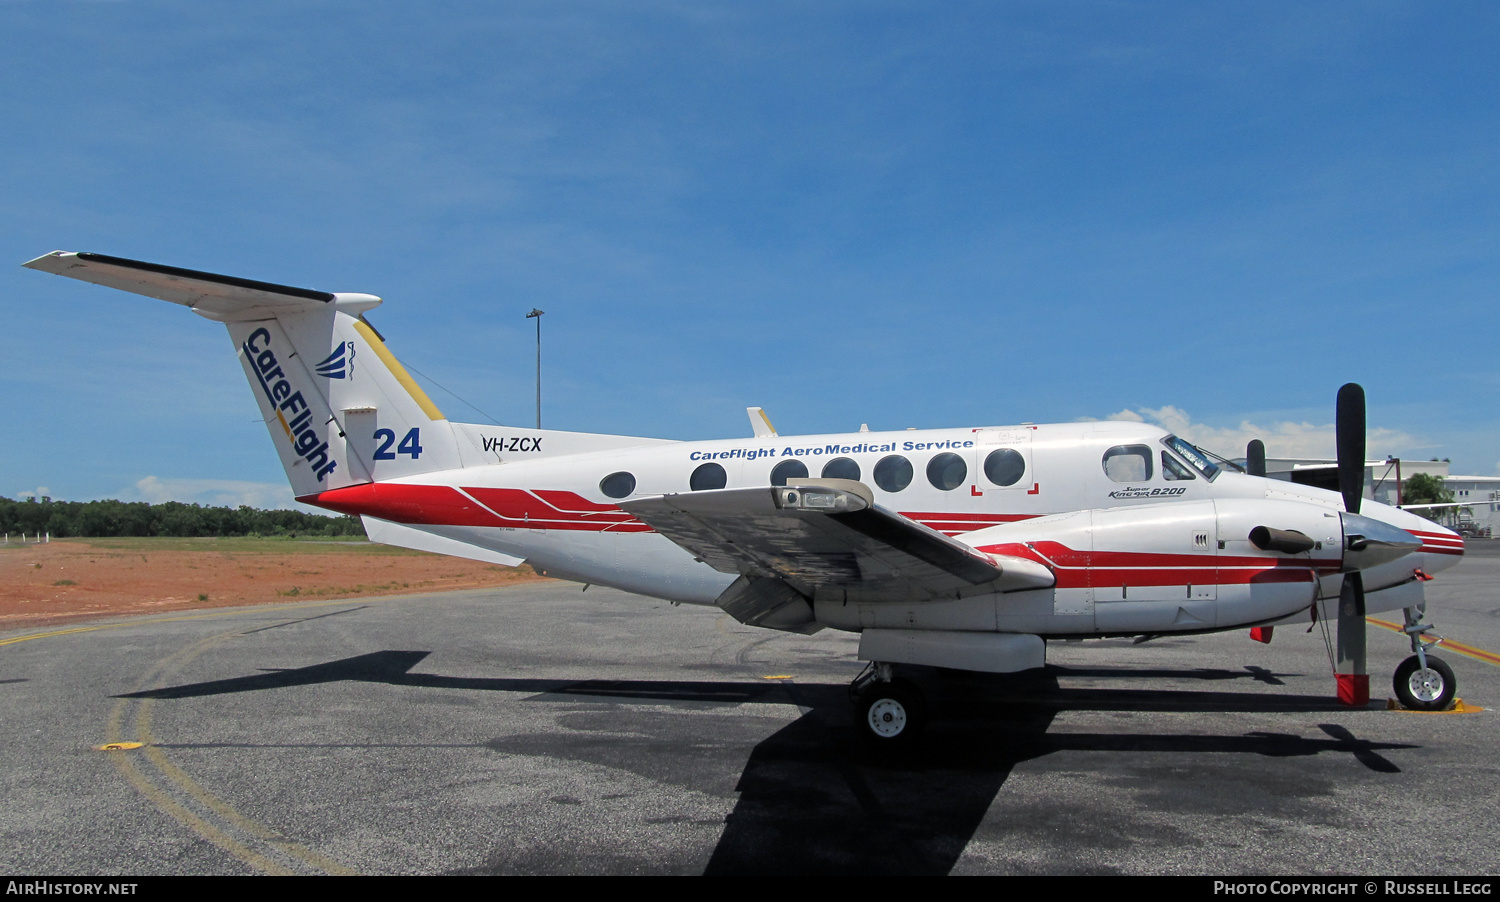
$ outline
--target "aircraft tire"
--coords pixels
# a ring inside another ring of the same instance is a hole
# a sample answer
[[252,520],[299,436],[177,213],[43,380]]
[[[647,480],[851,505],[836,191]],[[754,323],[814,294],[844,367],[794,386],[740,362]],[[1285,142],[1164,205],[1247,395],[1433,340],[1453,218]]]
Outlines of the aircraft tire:
[[1393,688],[1401,704],[1408,709],[1422,711],[1437,711],[1444,710],[1451,706],[1456,694],[1457,682],[1452,670],[1446,662],[1432,655],[1426,655],[1427,670],[1422,670],[1420,659],[1413,654],[1397,667],[1393,681]]
[[910,744],[925,726],[926,716],[925,705],[921,691],[908,680],[899,679],[886,683],[876,682],[862,692],[857,703],[857,715],[862,736],[878,747],[894,748]]

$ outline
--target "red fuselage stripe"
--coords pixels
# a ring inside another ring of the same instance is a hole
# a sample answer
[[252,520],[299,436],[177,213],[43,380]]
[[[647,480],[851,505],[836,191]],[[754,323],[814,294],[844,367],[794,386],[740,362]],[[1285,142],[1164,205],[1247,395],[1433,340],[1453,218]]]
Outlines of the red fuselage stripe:
[[299,498],[302,502],[353,515],[366,515],[401,523],[423,525],[480,526],[540,529],[625,532],[647,532],[650,528],[617,507],[598,505],[571,492],[547,491],[545,497],[518,489],[455,488],[451,487],[379,483],[337,489]]
[[1266,557],[1147,553],[1143,552],[1099,552],[1079,551],[1057,542],[1011,543],[981,546],[980,550],[994,554],[1026,558],[1049,567],[1056,575],[1058,588],[1079,588],[1113,586],[1143,587],[1311,582],[1315,573],[1323,575],[1339,572],[1340,563],[1332,560],[1292,560]]

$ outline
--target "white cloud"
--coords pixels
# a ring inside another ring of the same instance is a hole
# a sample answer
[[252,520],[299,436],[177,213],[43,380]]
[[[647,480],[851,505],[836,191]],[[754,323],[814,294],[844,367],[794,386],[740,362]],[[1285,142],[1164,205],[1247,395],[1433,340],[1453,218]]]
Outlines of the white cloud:
[[16,498],[22,498],[35,497],[39,498],[52,496],[49,488],[45,486],[39,486],[34,490],[24,490],[17,493]]
[[[1193,421],[1188,412],[1171,405],[1155,409],[1126,410],[1111,415],[1106,419],[1149,422],[1158,425],[1198,445],[1230,458],[1243,457],[1249,440],[1260,438],[1264,443],[1269,458],[1334,458],[1336,454],[1335,425],[1285,421],[1257,424],[1243,418],[1237,427],[1217,427]],[[1369,457],[1401,456],[1431,444],[1402,431],[1383,428],[1371,428],[1366,431]]]
[[212,506],[225,506],[233,508],[243,505],[264,509],[281,508],[311,510],[305,506],[296,504],[290,488],[287,484],[207,479],[162,479],[152,475],[136,481],[133,492],[128,491],[120,495],[121,500],[140,500],[155,504],[174,501]]

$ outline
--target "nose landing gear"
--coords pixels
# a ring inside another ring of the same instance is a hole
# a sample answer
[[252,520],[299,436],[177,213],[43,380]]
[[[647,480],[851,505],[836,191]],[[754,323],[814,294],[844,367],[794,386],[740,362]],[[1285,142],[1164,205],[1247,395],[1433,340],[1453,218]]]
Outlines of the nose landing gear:
[[1414,654],[1399,665],[1393,679],[1393,688],[1400,703],[1409,710],[1428,711],[1442,711],[1452,706],[1456,694],[1457,682],[1450,665],[1426,651],[1437,642],[1424,643],[1421,638],[1433,626],[1419,622],[1426,611],[1424,605],[1403,609],[1405,624],[1403,630],[1409,637]]

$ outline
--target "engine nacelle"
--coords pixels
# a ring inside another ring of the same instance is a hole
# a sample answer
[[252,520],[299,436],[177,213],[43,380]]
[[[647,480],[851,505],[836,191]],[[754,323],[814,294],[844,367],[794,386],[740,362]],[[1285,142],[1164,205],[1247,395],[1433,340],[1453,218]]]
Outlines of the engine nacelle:
[[1031,631],[1054,636],[1187,632],[1229,628],[1279,619],[1311,605],[1325,577],[1336,594],[1345,554],[1340,512],[1326,506],[1289,500],[1224,499],[1199,502],[1179,502],[1074,512],[993,527],[959,537],[985,552],[1030,558],[1049,567],[1057,576],[1057,586],[1047,591],[1048,609],[1043,612],[1032,592],[1001,597],[996,605],[999,628]]

